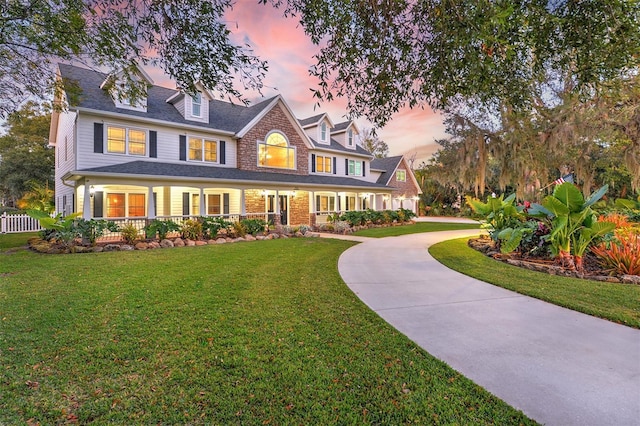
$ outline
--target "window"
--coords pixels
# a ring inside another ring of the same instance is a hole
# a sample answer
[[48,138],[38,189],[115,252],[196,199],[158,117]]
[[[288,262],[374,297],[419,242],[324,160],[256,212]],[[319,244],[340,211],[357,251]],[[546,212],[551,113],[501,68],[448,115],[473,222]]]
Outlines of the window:
[[269,134],[265,142],[258,142],[258,165],[264,167],[268,167],[288,169],[295,169],[295,156],[296,152],[294,147],[289,147],[287,140],[284,135],[278,132],[274,132]]
[[349,129],[348,134],[348,144],[349,146],[353,146],[353,130],[351,129]]
[[198,161],[213,162],[217,162],[217,141],[209,140],[201,138],[193,137],[189,137],[189,160]]
[[327,127],[326,122],[322,122],[321,127],[321,138],[320,138],[322,142],[326,142],[327,139],[326,135],[327,131]]
[[221,196],[218,194],[209,194],[207,197],[207,214],[212,215],[216,215],[221,214]]
[[321,173],[332,173],[332,157],[318,156],[316,156],[316,172]]
[[191,110],[192,116],[197,117],[201,117],[202,96],[200,92],[196,92],[196,94],[192,97]]
[[141,217],[146,215],[145,204],[145,194],[128,194],[128,217]]
[[191,214],[195,216],[201,215],[200,214],[200,208],[199,204],[200,199],[199,194],[190,194],[192,195],[191,204]]
[[107,152],[142,156],[146,155],[146,139],[147,133],[143,130],[114,126],[107,126]]
[[107,218],[120,217],[125,217],[125,194],[119,193],[109,193],[106,200],[107,202]]
[[321,212],[330,212],[335,211],[335,196],[318,196],[318,205],[315,207]]
[[348,175],[355,176],[361,176],[362,174],[362,162],[353,160],[349,160],[348,165]]
[[396,173],[396,180],[400,182],[406,182],[406,171],[404,170],[397,170]]

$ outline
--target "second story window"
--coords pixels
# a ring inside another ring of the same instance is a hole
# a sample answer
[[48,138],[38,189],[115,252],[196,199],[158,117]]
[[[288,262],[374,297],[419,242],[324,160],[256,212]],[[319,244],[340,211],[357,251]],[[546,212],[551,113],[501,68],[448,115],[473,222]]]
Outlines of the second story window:
[[349,160],[348,163],[348,175],[353,176],[362,176],[362,162],[353,160]]
[[276,132],[271,132],[264,142],[258,142],[258,165],[264,167],[268,167],[288,169],[295,169],[295,160],[296,152],[295,147],[290,147],[286,138],[282,133]]
[[196,93],[192,98],[191,112],[192,116],[197,117],[201,117],[202,101],[202,95],[200,92],[196,92]]
[[406,182],[406,171],[404,170],[397,170],[396,173],[396,180],[400,182]]
[[142,156],[146,155],[146,131],[142,130],[116,126],[107,126],[107,152]]
[[332,161],[333,163],[332,157],[318,156],[316,156],[316,172],[321,173],[332,173]]
[[353,130],[349,129],[348,134],[348,144],[349,146],[353,146]]
[[325,122],[322,122],[321,127],[321,136],[320,138],[322,142],[326,142],[327,140],[327,126]]
[[202,138],[194,137],[189,137],[189,160],[195,161],[216,162],[218,161],[217,156],[217,141]]

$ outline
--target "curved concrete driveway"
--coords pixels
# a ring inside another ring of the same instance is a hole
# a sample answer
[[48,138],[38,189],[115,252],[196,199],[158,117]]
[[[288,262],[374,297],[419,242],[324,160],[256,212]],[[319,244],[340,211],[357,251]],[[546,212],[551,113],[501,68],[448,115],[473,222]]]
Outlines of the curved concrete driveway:
[[475,280],[444,267],[429,255],[427,248],[436,242],[457,237],[469,236],[479,233],[472,230],[427,233],[367,240],[345,251],[339,259],[339,272],[349,287],[376,313],[427,351],[535,420],[551,425],[640,425],[640,331],[572,311]]

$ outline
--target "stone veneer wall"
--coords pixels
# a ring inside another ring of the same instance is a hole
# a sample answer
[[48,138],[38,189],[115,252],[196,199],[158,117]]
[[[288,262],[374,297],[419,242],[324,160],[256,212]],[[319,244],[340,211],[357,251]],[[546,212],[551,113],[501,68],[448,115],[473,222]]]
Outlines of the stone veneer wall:
[[266,210],[265,199],[261,194],[261,190],[245,190],[245,200],[246,212],[247,214],[256,213],[265,213]]
[[[242,139],[238,140],[238,168],[244,170],[248,170],[270,172],[301,175],[307,175],[309,172],[309,150],[280,105],[278,104],[263,117]],[[257,148],[257,140],[263,141],[268,133],[273,130],[278,130],[285,134],[289,141],[290,146],[296,146],[296,160],[297,170],[281,169],[276,168],[258,167]]]
[[309,208],[309,193],[306,191],[296,191],[296,196],[289,200],[290,205],[289,208],[289,215],[290,225],[295,226],[304,224],[306,225],[310,225]]

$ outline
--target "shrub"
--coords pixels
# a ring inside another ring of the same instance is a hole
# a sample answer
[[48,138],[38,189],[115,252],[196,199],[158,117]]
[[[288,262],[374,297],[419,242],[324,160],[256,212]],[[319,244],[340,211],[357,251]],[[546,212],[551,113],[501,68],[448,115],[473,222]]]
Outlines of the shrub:
[[247,233],[245,225],[242,220],[238,222],[234,222],[231,230],[233,234],[237,237],[244,237]]
[[309,226],[304,224],[299,226],[298,231],[304,235],[305,234],[310,231],[311,231],[312,228]]
[[267,222],[261,219],[245,219],[240,222],[244,230],[244,234],[242,236],[247,233],[255,236],[259,234],[264,232],[267,228]]
[[76,232],[82,239],[85,244],[95,245],[97,239],[103,236],[107,231],[116,232],[119,230],[118,225],[114,222],[103,219],[93,219],[87,220],[80,218],[74,222],[73,226]]
[[199,220],[193,219],[187,219],[182,225],[181,229],[181,233],[184,238],[192,240],[198,240],[202,235],[202,231],[203,229],[202,224]]
[[232,228],[233,224],[221,217],[201,217],[203,236],[210,239],[216,238],[221,230],[228,230]]
[[168,233],[178,231],[181,229],[179,225],[171,220],[152,219],[144,228],[144,231],[147,238],[155,238],[158,234],[158,238],[162,240],[166,238]]
[[138,239],[139,235],[139,231],[137,227],[133,223],[129,222],[123,226],[120,230],[121,235],[124,241],[128,244],[132,244]]
[[619,274],[640,275],[640,235],[636,233],[629,232],[625,233],[620,233],[615,240],[609,243],[602,243],[597,246],[591,247],[591,252],[596,255],[600,263],[604,268],[608,268]]
[[343,233],[347,231],[351,228],[349,223],[345,221],[337,221],[334,223],[335,231],[339,233]]

